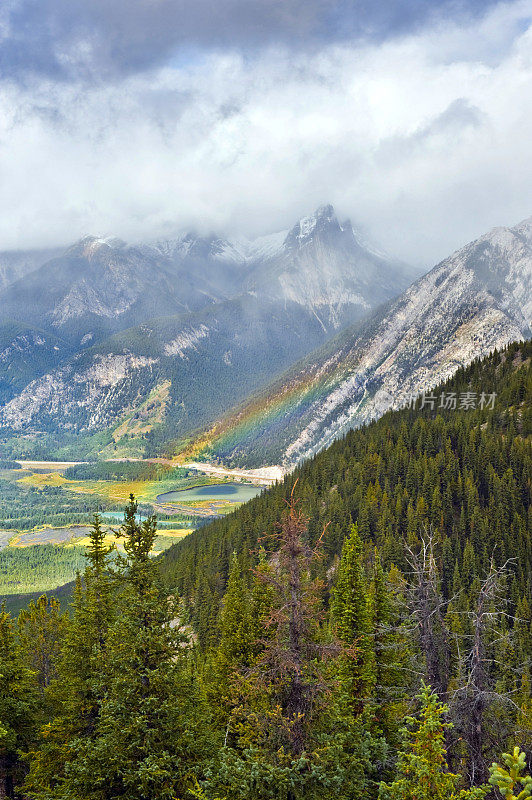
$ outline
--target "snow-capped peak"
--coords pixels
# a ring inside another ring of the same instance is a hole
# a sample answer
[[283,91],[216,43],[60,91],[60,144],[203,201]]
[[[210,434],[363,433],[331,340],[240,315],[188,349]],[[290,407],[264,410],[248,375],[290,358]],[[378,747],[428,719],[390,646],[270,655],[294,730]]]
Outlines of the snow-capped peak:
[[207,237],[202,237],[192,233],[186,233],[175,238],[159,241],[153,244],[153,248],[167,258],[182,258],[200,256],[219,261],[241,265],[245,265],[255,261],[268,259],[273,257],[280,251],[287,236],[288,231],[284,230],[279,232],[258,237],[254,239],[249,239],[243,236],[232,237],[228,239],[220,238],[215,236]]
[[300,247],[311,240],[315,234],[322,230],[332,228],[339,232],[343,230],[339,223],[332,205],[326,205],[317,209],[314,214],[301,218],[291,230],[286,238],[286,245],[290,247]]
[[314,232],[319,223],[335,222],[338,226],[339,224],[332,205],[328,205],[318,208],[314,214],[310,216],[304,217],[298,223],[299,228],[298,239],[302,240],[306,238]]
[[68,249],[67,253],[73,255],[80,255],[83,257],[89,258],[94,255],[103,248],[110,249],[121,249],[127,245],[124,241],[112,235],[106,236],[100,236],[88,235],[83,237]]

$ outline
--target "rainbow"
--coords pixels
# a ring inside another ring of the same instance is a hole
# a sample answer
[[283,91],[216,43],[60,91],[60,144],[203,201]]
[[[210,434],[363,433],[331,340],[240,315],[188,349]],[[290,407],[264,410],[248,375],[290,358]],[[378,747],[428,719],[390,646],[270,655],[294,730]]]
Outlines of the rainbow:
[[[223,462],[239,456],[239,451],[246,454],[246,461],[256,461],[260,453],[263,462],[274,463],[279,460],[279,442],[284,450],[291,444],[290,431],[299,426],[315,403],[326,397],[345,376],[345,364],[339,364],[330,374],[321,370],[318,374],[311,372],[301,372],[285,382],[279,382],[267,391],[261,393],[218,422],[208,431],[203,440],[203,445],[197,452],[199,457],[208,459],[213,457]],[[269,451],[274,443],[276,449]]]

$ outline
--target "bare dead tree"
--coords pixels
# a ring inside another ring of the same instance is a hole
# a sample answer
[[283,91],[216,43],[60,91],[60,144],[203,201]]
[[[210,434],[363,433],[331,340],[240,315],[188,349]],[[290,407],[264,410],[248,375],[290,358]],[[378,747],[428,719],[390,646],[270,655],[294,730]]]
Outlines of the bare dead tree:
[[312,548],[305,540],[308,519],[300,508],[292,490],[287,510],[277,532],[264,537],[274,541],[277,549],[272,559],[272,570],[266,571],[254,570],[257,578],[272,587],[277,601],[265,623],[271,634],[263,641],[264,649],[258,665],[261,677],[272,688],[282,713],[282,723],[292,754],[297,755],[304,751],[307,741],[309,717],[319,695],[326,693],[328,688],[314,666],[317,660],[325,657],[335,651],[334,645],[323,645],[317,641],[315,633],[316,623],[320,618],[318,582],[310,580],[311,564],[317,556],[323,533],[316,547]]
[[435,557],[435,536],[433,528],[425,530],[418,549],[405,544],[407,562],[410,567],[406,575],[405,591],[408,609],[414,623],[414,629],[424,661],[424,679],[443,700],[448,690],[450,653],[449,640],[444,618],[447,603],[441,593],[440,580]]
[[509,709],[513,704],[510,693],[495,692],[492,676],[493,668],[496,663],[494,648],[507,633],[501,634],[499,628],[503,617],[509,617],[505,609],[507,601],[501,592],[511,559],[504,564],[497,569],[492,562],[488,574],[481,583],[473,609],[465,613],[469,621],[470,632],[462,637],[463,647],[459,655],[460,686],[455,690],[451,699],[451,716],[457,732],[461,734],[467,745],[467,772],[469,784],[473,786],[483,784],[488,779],[488,760],[486,752],[491,740],[486,725],[488,712],[494,712],[496,707]]

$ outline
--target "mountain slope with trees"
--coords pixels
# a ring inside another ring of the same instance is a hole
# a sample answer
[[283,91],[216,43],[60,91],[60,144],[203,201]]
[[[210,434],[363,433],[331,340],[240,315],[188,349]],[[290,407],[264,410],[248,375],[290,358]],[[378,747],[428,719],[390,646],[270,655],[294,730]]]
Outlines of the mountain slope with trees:
[[496,228],[458,250],[412,284],[405,292],[292,367],[269,386],[217,422],[206,436],[205,458],[239,466],[260,466],[264,464],[283,464],[290,467],[325,447],[349,429],[377,418],[390,408],[396,408],[413,394],[418,394],[448,379],[458,368],[515,340],[529,337],[532,324],[532,221],[527,220],[511,228]]
[[[515,571],[523,592],[527,586],[529,502],[532,377],[532,343],[517,343],[457,371],[454,377],[427,395],[424,409],[422,396],[416,399],[415,407],[389,412],[372,424],[350,432],[323,451],[296,468],[285,480],[222,520],[218,520],[183,540],[164,555],[160,567],[186,596],[198,580],[210,581],[213,588],[224,586],[231,552],[254,548],[261,533],[278,519],[293,483],[308,515],[311,541],[328,522],[324,543],[327,563],[333,563],[352,524],[356,522],[363,541],[378,544],[387,563],[405,564],[401,539],[415,538],[428,526],[440,534],[446,551],[444,585],[450,592],[456,559],[461,566],[464,551],[473,549],[476,566],[486,565],[494,551],[496,559],[519,556]],[[441,409],[442,396],[448,407]],[[489,395],[495,395],[492,409]]]
[[[295,470],[292,475],[223,520],[217,521],[188,537],[161,557],[160,567],[167,585],[182,596],[201,647],[208,652],[220,638],[220,615],[233,552],[244,570],[268,554],[269,545],[263,534],[279,524],[294,489],[308,518],[308,546],[320,543],[321,558],[312,571],[322,582],[322,601],[338,621],[337,629],[346,647],[358,650],[356,659],[348,655],[338,677],[360,709],[375,692],[376,646],[365,654],[360,641],[380,641],[369,622],[378,597],[374,572],[382,564],[388,586],[412,623],[408,633],[403,630],[405,652],[413,640],[411,675],[421,675],[450,705],[455,732],[449,758],[464,769],[472,786],[488,779],[487,766],[494,747],[518,732],[523,741],[529,741],[528,720],[530,697],[532,522],[530,511],[532,478],[531,417],[532,385],[531,342],[514,344],[462,370],[411,408],[387,413],[381,420],[352,432]],[[397,680],[379,680],[381,697],[399,683],[408,695],[408,668],[396,662],[392,667],[403,675]],[[397,641],[384,646],[377,660],[382,671],[386,653],[398,648]],[[394,626],[384,603],[382,634]],[[391,723],[381,718],[383,728]]]
[[467,367],[417,404],[350,433],[232,515],[194,533],[160,559],[149,558],[158,525],[154,516],[139,522],[132,496],[120,530],[124,540],[124,554],[107,545],[99,518],[94,518],[83,578],[77,581],[70,618],[54,600],[34,600],[16,622],[4,611],[0,616],[0,794],[19,800],[269,800],[316,800],[333,795],[339,799],[497,800],[500,795],[528,798],[532,785],[531,625],[532,342],[515,344]]

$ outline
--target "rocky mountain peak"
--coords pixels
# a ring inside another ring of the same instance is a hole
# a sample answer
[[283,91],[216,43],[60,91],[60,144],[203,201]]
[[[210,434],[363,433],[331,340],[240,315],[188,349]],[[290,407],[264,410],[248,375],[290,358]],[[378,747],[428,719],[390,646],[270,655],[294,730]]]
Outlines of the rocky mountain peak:
[[315,237],[325,234],[341,234],[342,229],[335,212],[333,206],[329,204],[321,207],[316,210],[314,214],[301,218],[289,232],[286,238],[285,245],[291,249],[299,249],[315,239]]
[[96,256],[108,251],[122,249],[127,246],[124,241],[116,237],[112,236],[103,237],[91,235],[87,235],[79,240],[66,250],[65,255],[86,258],[90,260]]
[[164,256],[174,260],[188,260],[197,261],[201,260],[214,261],[219,260],[231,262],[245,262],[247,253],[242,252],[242,247],[239,241],[229,241],[214,234],[203,236],[191,231],[172,239],[160,240],[152,245],[155,250]]
[[517,234],[522,236],[526,239],[529,244],[532,244],[532,216],[522,221],[513,229]]

